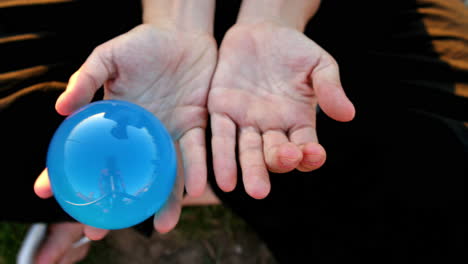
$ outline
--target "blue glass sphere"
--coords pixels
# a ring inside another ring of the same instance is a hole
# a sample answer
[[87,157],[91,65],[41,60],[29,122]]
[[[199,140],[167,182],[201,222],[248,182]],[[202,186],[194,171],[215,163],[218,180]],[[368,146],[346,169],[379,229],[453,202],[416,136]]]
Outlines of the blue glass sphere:
[[171,138],[164,126],[153,114],[141,107],[129,102],[113,100],[103,100],[86,105],[66,118],[56,131],[50,143],[47,156],[47,166],[52,189],[56,200],[67,213],[81,223],[104,229],[118,229],[130,227],[143,221],[155,214],[166,202],[175,184],[177,162],[175,149]]

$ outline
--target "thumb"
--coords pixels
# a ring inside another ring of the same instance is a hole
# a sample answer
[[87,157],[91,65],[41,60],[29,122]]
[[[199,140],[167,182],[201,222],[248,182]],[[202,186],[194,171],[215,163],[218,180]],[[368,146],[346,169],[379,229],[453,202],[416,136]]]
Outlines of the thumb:
[[324,55],[320,60],[317,66],[313,70],[311,74],[312,83],[313,87],[316,92],[318,100],[318,103],[323,111],[330,117],[338,121],[344,122],[351,121],[355,115],[355,109],[352,103],[346,95],[342,87],[340,80],[338,64],[336,62],[330,55]]
[[101,45],[94,49],[94,50],[77,72],[72,75],[66,89],[57,100],[56,107],[57,112],[62,115],[68,115],[85,105],[91,102],[96,92],[104,83],[106,81],[110,79],[115,75],[116,71],[110,55],[110,51],[106,45]]
[[53,195],[48,175],[48,170],[46,169],[48,168],[44,169],[36,180],[34,184],[34,191],[38,197],[45,199],[52,197]]

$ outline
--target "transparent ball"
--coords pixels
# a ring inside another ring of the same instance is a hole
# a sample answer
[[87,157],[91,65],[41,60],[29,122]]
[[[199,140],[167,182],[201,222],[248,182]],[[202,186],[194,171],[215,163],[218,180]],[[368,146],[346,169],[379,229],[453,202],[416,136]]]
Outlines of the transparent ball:
[[175,183],[177,162],[175,149],[171,138],[164,126],[153,114],[141,107],[129,102],[113,100],[104,100],[89,104],[67,117],[57,129],[50,143],[47,156],[47,166],[52,189],[56,200],[67,213],[78,221],[87,225],[105,229],[119,229],[133,226],[149,218],[162,208],[169,196]]

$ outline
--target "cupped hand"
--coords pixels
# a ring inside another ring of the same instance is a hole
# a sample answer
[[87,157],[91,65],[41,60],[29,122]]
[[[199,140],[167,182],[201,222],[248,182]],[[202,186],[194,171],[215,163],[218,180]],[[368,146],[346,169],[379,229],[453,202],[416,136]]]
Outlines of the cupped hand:
[[[146,23],[97,47],[91,54],[77,72],[72,75],[66,90],[57,100],[56,109],[61,115],[66,115],[91,102],[97,90],[104,86],[104,99],[116,99],[129,101],[142,106],[157,116],[165,125],[176,144],[181,166],[174,190],[165,207],[155,216],[155,228],[160,232],[167,232],[175,226],[179,218],[184,185],[188,195],[198,196],[203,193],[206,183],[206,163],[205,132],[208,116],[206,105],[208,90],[216,62],[217,51],[215,40],[208,34],[183,31],[168,27],[162,28]],[[40,197],[48,197],[52,194],[45,170],[45,178],[39,178],[36,183],[35,190]]]
[[236,149],[242,173],[242,180],[247,193],[251,196],[258,199],[266,197],[271,189],[268,172],[284,173],[296,169],[307,172],[317,169],[325,163],[326,152],[318,142],[316,131],[316,118],[317,104],[330,117],[338,121],[349,121],[353,119],[355,112],[354,106],[346,96],[340,82],[338,65],[331,55],[299,31],[272,23],[253,24],[237,24],[227,32],[221,44],[218,61],[208,99],[208,107],[211,118],[213,162],[217,183],[222,190],[231,191],[237,183]]

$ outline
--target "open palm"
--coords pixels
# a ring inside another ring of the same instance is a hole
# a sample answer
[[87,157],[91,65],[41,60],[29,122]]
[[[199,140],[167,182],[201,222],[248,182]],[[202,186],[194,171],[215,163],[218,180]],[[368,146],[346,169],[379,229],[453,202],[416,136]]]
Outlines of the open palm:
[[[151,25],[142,25],[97,47],[81,67],[71,78],[66,90],[57,101],[56,108],[59,113],[67,115],[90,102],[97,90],[104,86],[104,99],[117,99],[130,101],[142,106],[157,116],[166,126],[177,146],[181,166],[174,191],[166,207],[156,218],[155,227],[162,232],[167,232],[175,226],[179,217],[184,184],[188,194],[195,196],[202,194],[206,183],[206,161],[205,132],[208,116],[206,104],[210,81],[215,67],[217,53],[215,40],[210,35],[183,32],[169,29],[161,29]],[[43,197],[50,193],[50,187],[36,189],[36,193]]]
[[235,187],[237,178],[236,153],[237,148],[242,171],[244,187],[249,195],[255,198],[264,198],[270,190],[268,171],[281,173],[293,170],[309,171],[319,168],[325,161],[325,151],[318,143],[315,124],[316,108],[318,103],[326,114],[338,121],[350,121],[354,115],[354,108],[342,89],[339,78],[338,66],[332,57],[314,42],[298,31],[277,25],[264,23],[255,25],[236,25],[228,31],[221,45],[218,63],[213,79],[208,101],[208,108],[211,116],[213,161],[217,184],[225,191],[230,191]]

